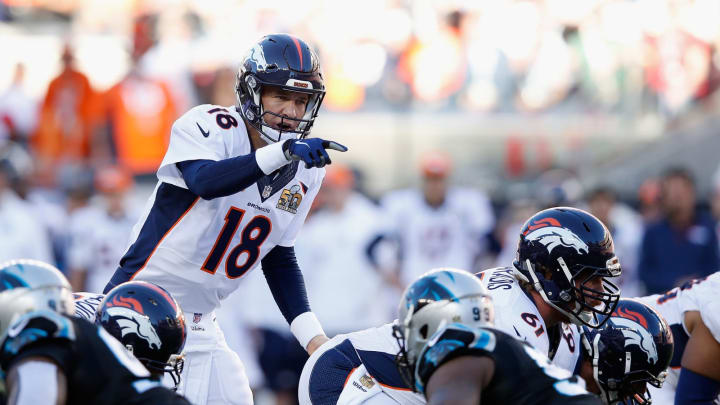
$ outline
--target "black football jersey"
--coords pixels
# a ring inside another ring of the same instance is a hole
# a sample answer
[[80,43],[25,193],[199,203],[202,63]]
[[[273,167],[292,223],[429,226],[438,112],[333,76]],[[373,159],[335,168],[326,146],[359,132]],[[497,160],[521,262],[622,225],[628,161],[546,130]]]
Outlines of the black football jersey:
[[[159,382],[151,378],[150,374],[139,361],[116,340],[103,329],[82,319],[67,317],[51,311],[40,311],[26,315],[10,327],[7,338],[0,349],[0,366],[5,376],[13,365],[25,358],[38,356],[50,359],[64,372],[68,383],[67,403],[80,405],[145,404],[190,405],[187,401],[170,390],[161,386]],[[36,386],[31,389],[42,389]]]
[[587,405],[601,405],[600,399],[594,395],[587,392],[581,379],[567,371],[551,364],[548,358],[528,345],[499,330],[488,328],[472,329],[460,324],[450,324],[435,333],[423,349],[416,363],[415,374],[416,388],[423,394],[426,385],[433,373],[448,360],[463,356],[491,357],[495,365],[494,374],[487,387],[482,390],[481,404],[553,405],[558,404]]

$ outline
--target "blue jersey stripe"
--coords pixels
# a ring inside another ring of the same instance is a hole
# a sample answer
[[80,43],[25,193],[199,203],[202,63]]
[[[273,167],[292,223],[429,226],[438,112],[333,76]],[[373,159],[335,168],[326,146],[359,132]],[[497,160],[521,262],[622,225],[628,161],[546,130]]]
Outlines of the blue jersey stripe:
[[688,341],[689,337],[681,324],[671,324],[670,327],[673,337],[674,345],[673,356],[670,365],[672,368],[681,367],[681,359]]
[[358,354],[370,375],[378,381],[382,385],[391,388],[401,390],[410,390],[403,380],[395,364],[395,356],[385,352],[357,350]]
[[195,194],[186,189],[163,182],[158,188],[153,205],[135,241],[120,261],[120,265],[112,279],[112,284],[117,285],[125,281],[131,280],[134,275],[143,268],[158,246],[173,227],[177,224],[199,199]]

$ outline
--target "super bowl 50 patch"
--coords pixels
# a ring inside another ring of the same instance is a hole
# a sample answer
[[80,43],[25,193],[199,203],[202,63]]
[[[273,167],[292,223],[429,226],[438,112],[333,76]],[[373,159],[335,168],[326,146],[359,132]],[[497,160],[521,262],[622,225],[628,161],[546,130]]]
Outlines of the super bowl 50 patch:
[[277,204],[276,208],[295,214],[297,213],[297,210],[302,201],[303,197],[300,185],[294,185],[287,189],[283,189]]

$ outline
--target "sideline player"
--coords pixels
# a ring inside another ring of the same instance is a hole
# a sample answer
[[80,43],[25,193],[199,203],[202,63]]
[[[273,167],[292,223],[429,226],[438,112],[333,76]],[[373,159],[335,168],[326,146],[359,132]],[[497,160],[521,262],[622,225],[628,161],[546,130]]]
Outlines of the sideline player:
[[45,263],[32,260],[15,260],[0,265],[0,362],[8,393],[8,403],[21,405],[50,404],[124,404],[143,404],[190,405],[187,401],[165,388],[152,378],[150,372],[116,340],[102,328],[72,316],[74,312],[72,295],[69,283],[57,269]]
[[131,244],[105,291],[128,280],[143,280],[161,286],[172,294],[192,323],[188,328],[185,363],[179,390],[194,404],[252,404],[252,396],[242,363],[234,352],[230,350],[216,322],[214,311],[225,297],[234,291],[243,275],[261,264],[274,298],[299,343],[311,353],[327,339],[317,318],[310,310],[302,276],[296,260],[293,245],[325,175],[323,167],[331,161],[326,149],[348,150],[337,143],[316,138],[307,138],[316,117],[325,92],[317,56],[305,42],[291,35],[275,34],[263,38],[249,50],[238,71],[236,86],[237,106],[199,105],[180,117],[173,126],[168,150],[157,172],[159,182],[131,236]]
[[653,308],[665,318],[670,326],[675,340],[675,347],[667,382],[661,389],[651,389],[652,396],[656,399],[656,403],[695,404],[705,404],[720,403],[720,328],[720,301],[717,296],[720,291],[720,271],[707,277],[689,281],[665,293],[636,298],[640,301]]
[[107,295],[88,293],[74,293],[75,305],[75,316],[89,321],[103,327],[106,331],[120,342],[150,371],[154,378],[162,379],[166,373],[168,377],[166,386],[177,389],[184,362],[182,351],[186,340],[185,316],[169,293],[160,287],[150,283],[139,281],[131,281],[113,288]]

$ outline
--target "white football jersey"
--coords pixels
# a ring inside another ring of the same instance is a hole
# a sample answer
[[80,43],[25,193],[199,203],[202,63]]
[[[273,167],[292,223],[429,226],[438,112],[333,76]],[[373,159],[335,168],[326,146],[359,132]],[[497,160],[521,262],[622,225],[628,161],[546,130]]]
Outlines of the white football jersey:
[[492,297],[495,311],[495,318],[494,327],[528,343],[537,350],[551,358],[554,364],[574,373],[579,357],[580,347],[580,335],[576,325],[563,323],[559,344],[554,354],[552,353],[546,325],[533,301],[523,290],[514,275],[512,268],[503,267],[484,270],[479,275],[481,281]]
[[690,311],[699,311],[701,318],[716,340],[720,343],[720,300],[717,299],[717,295],[720,290],[720,271],[705,278],[690,281],[665,293],[643,297],[635,298],[656,310],[667,322],[673,333],[675,347],[673,352],[679,356],[673,356],[666,381],[661,389],[648,386],[653,397],[673,399],[681,368],[681,356],[688,341],[689,336],[684,323],[684,313]]
[[[336,345],[349,339],[362,364],[366,373],[372,378],[372,385],[377,384],[385,394],[400,404],[417,405],[424,405],[426,401],[422,395],[412,392],[409,388],[405,388],[395,364],[395,357],[399,350],[399,346],[392,334],[393,322],[381,326],[335,336],[327,345]],[[303,375],[308,378],[301,379],[301,384],[309,384],[309,371],[304,369]],[[307,367],[313,367],[318,366],[313,362],[308,362]]]
[[253,152],[244,121],[234,107],[222,107],[211,105],[200,105],[187,112],[174,123],[167,152],[157,172],[159,182],[146,205],[144,213],[132,231],[130,246],[120,265],[125,271],[132,274],[132,279],[155,283],[169,291],[185,312],[206,313],[218,307],[221,301],[237,288],[240,278],[258,266],[262,258],[275,246],[292,246],[323,180],[325,169],[307,168],[298,162],[289,163],[270,176],[265,176],[245,189],[229,196],[205,200],[190,192],[175,163],[194,160],[221,160],[249,154]]
[[75,305],[75,317],[84,319],[94,323],[96,316],[96,311],[105,296],[104,294],[100,294],[87,292],[78,292],[73,294]]
[[89,292],[100,293],[113,275],[127,245],[129,235],[137,219],[136,215],[127,214],[120,216],[111,216],[103,207],[89,206],[76,211],[70,215],[68,257],[68,265],[70,269],[81,269],[87,272],[85,288]]
[[389,193],[382,199],[382,206],[388,216],[389,231],[394,233],[400,238],[403,260],[400,271],[403,282],[407,285],[430,269],[440,267],[451,267],[472,271],[477,257],[481,252],[482,237],[494,226],[494,217],[488,198],[482,193],[472,189],[450,188],[447,193],[446,199],[442,206],[435,208],[428,206],[420,190],[400,190]]

